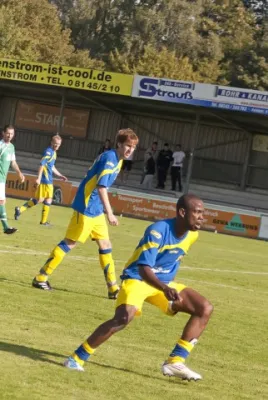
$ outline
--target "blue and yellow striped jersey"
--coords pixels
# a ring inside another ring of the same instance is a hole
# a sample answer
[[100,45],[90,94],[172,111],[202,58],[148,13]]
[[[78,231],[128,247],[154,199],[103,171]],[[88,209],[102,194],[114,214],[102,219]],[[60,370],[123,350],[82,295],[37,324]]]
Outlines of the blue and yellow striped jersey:
[[188,231],[182,238],[177,238],[175,232],[175,228],[176,219],[168,219],[156,222],[147,228],[143,237],[140,241],[133,254],[126,264],[121,277],[122,280],[129,279],[143,280],[139,274],[139,266],[149,266],[161,282],[167,283],[171,282],[175,277],[180,265],[181,260],[188,251],[190,247],[198,238],[198,232]]
[[44,184],[52,184],[53,182],[53,167],[56,161],[57,156],[56,151],[55,151],[50,147],[48,147],[45,151],[40,162],[40,164],[45,167],[44,168],[41,179],[41,183]]
[[108,188],[112,185],[121,169],[122,164],[122,160],[119,160],[116,151],[113,149],[102,154],[96,159],[91,167],[88,171],[87,174],[80,184],[76,195],[72,205],[73,209],[82,214],[91,217],[97,216],[103,213],[104,209],[103,205],[98,193],[97,187],[100,186]]

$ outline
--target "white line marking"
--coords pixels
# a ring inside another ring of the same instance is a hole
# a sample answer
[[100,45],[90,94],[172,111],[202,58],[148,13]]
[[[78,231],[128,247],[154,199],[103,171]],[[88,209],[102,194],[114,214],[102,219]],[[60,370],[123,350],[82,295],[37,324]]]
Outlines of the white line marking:
[[232,286],[223,284],[219,284],[212,282],[203,281],[199,280],[195,280],[186,278],[183,278],[183,281],[188,281],[197,283],[204,284],[215,287],[219,287],[226,288],[230,289],[243,291],[254,292],[260,294],[260,293],[265,294],[267,294],[268,292],[259,291],[259,290],[257,291],[253,289],[249,289],[237,286]]
[[215,272],[232,273],[245,274],[258,275],[268,275],[268,272],[249,271],[245,271],[229,270],[214,269],[197,267],[183,266],[179,268],[184,269],[196,270],[207,271]]

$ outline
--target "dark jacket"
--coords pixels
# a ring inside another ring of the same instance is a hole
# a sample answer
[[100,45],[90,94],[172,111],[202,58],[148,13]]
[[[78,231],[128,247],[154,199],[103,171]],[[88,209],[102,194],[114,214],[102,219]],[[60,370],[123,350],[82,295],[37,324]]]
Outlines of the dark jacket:
[[173,154],[171,150],[164,150],[164,149],[160,151],[157,160],[157,164],[158,168],[165,170],[169,170],[168,169],[173,158],[172,157]]
[[145,168],[145,175],[154,175],[155,173],[155,161],[153,157],[152,156],[147,160]]

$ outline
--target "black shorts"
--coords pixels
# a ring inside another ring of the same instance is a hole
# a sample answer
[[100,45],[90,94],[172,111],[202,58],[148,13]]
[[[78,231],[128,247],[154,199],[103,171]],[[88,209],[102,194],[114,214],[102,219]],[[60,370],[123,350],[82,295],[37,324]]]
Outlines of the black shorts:
[[130,170],[131,172],[133,161],[131,160],[123,160],[122,169],[124,172],[125,170],[129,172]]

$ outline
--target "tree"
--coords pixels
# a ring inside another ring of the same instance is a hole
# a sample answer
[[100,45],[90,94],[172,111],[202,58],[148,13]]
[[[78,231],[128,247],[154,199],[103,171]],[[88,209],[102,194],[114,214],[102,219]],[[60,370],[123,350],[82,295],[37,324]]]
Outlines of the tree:
[[[1,1],[0,14],[0,56],[5,57],[36,61],[41,61],[51,63],[55,63],[70,64],[78,66],[87,66],[91,67],[95,65],[94,61],[89,58],[88,53],[76,51],[70,40],[70,29],[62,29],[61,23],[57,15],[57,9],[46,0],[25,0],[21,2],[14,0]],[[103,64],[96,62],[98,66]]]

